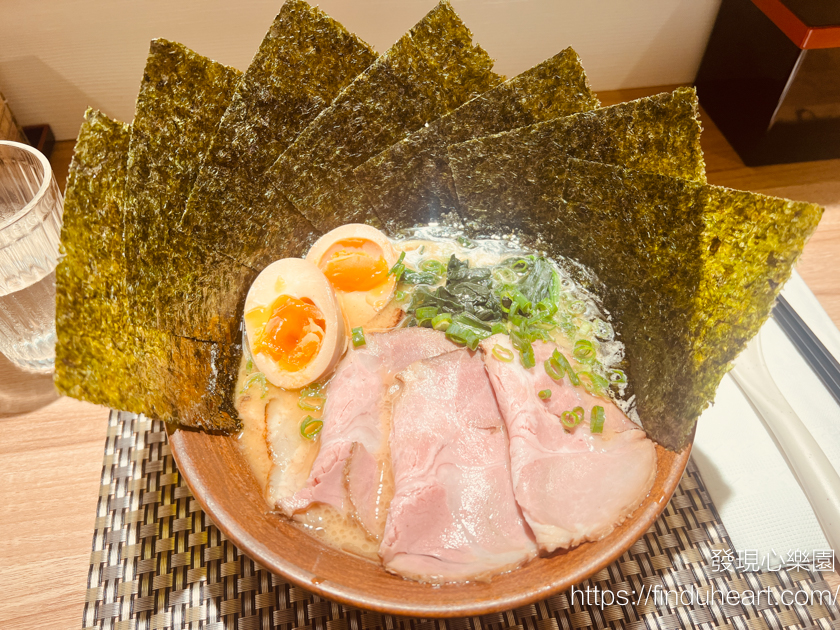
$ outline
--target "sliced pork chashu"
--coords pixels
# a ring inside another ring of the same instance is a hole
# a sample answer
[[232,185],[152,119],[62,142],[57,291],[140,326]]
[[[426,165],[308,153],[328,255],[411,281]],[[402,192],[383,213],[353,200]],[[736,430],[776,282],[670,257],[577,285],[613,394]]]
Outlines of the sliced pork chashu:
[[[523,367],[507,336],[496,335],[483,341],[481,347],[491,383],[509,434],[512,477],[516,499],[542,550],[550,552],[558,548],[568,548],[586,541],[597,541],[608,534],[640,505],[652,486],[657,468],[654,443],[610,401],[590,395],[581,387],[572,386],[567,377],[558,382],[550,378],[542,366],[555,350],[555,345],[539,342],[534,343],[535,367],[528,369]],[[585,412],[584,421],[571,431],[566,431],[560,421],[561,413],[582,406]],[[590,413],[597,404],[605,409],[605,420],[602,434],[593,434],[590,430]],[[493,349],[497,344],[513,353],[513,361],[505,362],[493,357]],[[537,394],[546,388],[552,391],[551,397],[544,400]]]
[[303,487],[293,495],[279,500],[277,506],[289,516],[307,510],[314,502],[330,505],[341,513],[354,517],[375,540],[381,537],[389,497],[386,491],[390,484],[382,478],[391,473],[386,468],[391,415],[391,401],[388,393],[396,375],[413,362],[455,350],[456,346],[445,338],[443,333],[429,329],[413,327],[380,334],[368,334],[366,345],[349,351],[338,367],[327,389],[327,397],[322,418],[323,428],[319,435],[320,450]]
[[514,500],[508,454],[508,442],[503,422],[481,358],[478,354],[463,349],[414,363],[396,377],[402,384],[394,402],[391,442],[395,494],[390,506],[380,556],[388,570],[410,578],[436,582],[462,581],[489,576],[520,565],[536,555],[537,548]]

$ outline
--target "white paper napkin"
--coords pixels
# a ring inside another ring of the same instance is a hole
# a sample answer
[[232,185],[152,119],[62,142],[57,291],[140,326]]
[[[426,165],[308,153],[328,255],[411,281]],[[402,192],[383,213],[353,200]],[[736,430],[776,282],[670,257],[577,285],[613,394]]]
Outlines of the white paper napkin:
[[[830,549],[807,499],[767,430],[731,377],[726,375],[718,391],[715,402],[699,419],[692,456],[736,550],[768,562],[760,568],[768,568],[818,550]],[[777,386],[821,446],[836,469],[840,470],[840,408],[772,317],[760,331],[766,361]],[[795,271],[782,292],[785,298],[835,357],[840,357],[840,333],[799,275]]]

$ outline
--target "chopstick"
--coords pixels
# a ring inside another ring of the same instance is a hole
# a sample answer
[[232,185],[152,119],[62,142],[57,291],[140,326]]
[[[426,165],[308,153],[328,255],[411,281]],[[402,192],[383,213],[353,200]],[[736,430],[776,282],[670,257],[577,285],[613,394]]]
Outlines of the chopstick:
[[774,318],[811,368],[834,398],[836,402],[840,405],[840,364],[790,305],[783,296],[779,295],[775,306],[772,312]]

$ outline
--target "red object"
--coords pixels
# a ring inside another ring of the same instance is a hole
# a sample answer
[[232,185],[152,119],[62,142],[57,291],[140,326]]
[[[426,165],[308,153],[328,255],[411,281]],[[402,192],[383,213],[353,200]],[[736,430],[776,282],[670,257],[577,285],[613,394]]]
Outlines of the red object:
[[780,0],[752,0],[753,4],[757,7],[797,46],[801,49],[820,49],[840,47],[840,25],[822,26],[812,26],[807,24]]

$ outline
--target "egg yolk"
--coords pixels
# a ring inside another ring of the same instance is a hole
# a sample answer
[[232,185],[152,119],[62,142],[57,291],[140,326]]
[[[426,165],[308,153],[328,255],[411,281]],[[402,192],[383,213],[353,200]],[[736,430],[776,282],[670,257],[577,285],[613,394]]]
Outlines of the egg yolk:
[[268,317],[264,327],[258,335],[253,347],[254,352],[261,352],[270,356],[285,371],[298,371],[304,368],[319,352],[325,332],[325,323],[323,313],[309,300],[282,295],[267,309]]
[[336,243],[331,249],[333,253],[326,261],[322,261],[321,269],[335,289],[343,292],[368,291],[381,285],[388,280],[389,269],[384,257],[372,255],[370,251],[370,243],[364,239],[345,239]]

